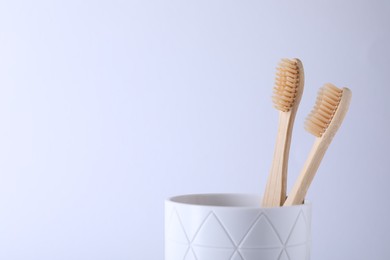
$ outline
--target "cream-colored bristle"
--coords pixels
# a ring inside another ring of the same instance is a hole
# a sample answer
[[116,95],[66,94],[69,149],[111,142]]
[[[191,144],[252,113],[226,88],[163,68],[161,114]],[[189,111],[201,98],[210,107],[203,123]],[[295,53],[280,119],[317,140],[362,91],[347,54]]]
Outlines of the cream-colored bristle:
[[340,102],[343,91],[331,84],[326,84],[318,91],[317,99],[313,109],[306,119],[305,125],[305,129],[317,137],[321,137],[331,122],[334,115]]
[[276,76],[274,90],[274,94],[272,98],[275,108],[281,111],[286,112],[290,110],[294,103],[297,92],[297,89],[299,85],[299,69],[298,64],[296,60],[282,59],[278,66]]

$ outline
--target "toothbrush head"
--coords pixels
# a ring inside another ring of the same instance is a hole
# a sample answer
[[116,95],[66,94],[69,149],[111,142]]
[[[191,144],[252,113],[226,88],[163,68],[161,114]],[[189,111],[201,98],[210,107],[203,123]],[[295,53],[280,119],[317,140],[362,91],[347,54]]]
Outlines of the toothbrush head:
[[301,61],[298,59],[282,59],[278,65],[277,70],[274,89],[272,98],[275,108],[283,112],[289,112],[293,107],[298,105],[302,96],[304,79],[303,72],[303,67]]
[[336,132],[344,117],[347,109],[348,109],[351,96],[351,91],[347,88],[340,89],[333,85],[328,83],[321,88],[318,93],[316,102],[313,109],[306,119],[305,124],[305,129],[310,133],[317,137],[322,137],[325,132],[329,129],[332,122],[338,125],[334,127]]

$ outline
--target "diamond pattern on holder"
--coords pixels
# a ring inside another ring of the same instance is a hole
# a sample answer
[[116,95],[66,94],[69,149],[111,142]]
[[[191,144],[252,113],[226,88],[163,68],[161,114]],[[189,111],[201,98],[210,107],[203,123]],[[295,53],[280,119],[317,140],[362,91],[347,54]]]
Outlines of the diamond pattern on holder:
[[244,260],[238,252],[239,251],[235,251],[230,260]]
[[[278,231],[278,226],[286,224],[279,221],[272,223],[271,219],[262,212],[255,219],[252,224],[242,236],[241,238],[236,237],[239,232],[233,232],[235,235],[234,240],[230,233],[229,226],[234,226],[234,222],[228,221],[229,225],[224,224],[214,211],[209,212],[194,233],[193,237],[188,236],[182,221],[176,209],[173,209],[168,225],[167,240],[167,246],[172,250],[177,252],[169,256],[168,260],[208,260],[208,252],[212,251],[214,259],[239,260],[255,260],[262,259],[273,260],[308,259],[308,241],[306,241],[306,236],[309,231],[305,217],[302,211],[298,211],[297,216],[290,226],[288,233],[281,235]],[[265,236],[258,234],[267,234]],[[305,229],[305,232],[300,232]]]
[[[284,249],[281,253],[281,254],[278,259],[279,260],[290,260],[290,259],[285,250]],[[302,259],[304,259],[303,257]]]
[[281,239],[280,239],[278,234],[275,229],[271,223],[264,214],[261,214],[256,221],[244,238],[240,245],[241,248],[259,248],[258,244],[261,245],[261,248],[279,248],[282,243]]
[[[301,245],[307,242],[306,239],[307,232],[309,231],[307,228],[307,222],[301,210],[296,220],[287,239],[287,242],[289,246],[294,246]],[[304,234],[301,232],[297,232],[300,230],[305,230]]]
[[181,220],[176,210],[173,210],[169,221],[169,225],[168,229],[171,231],[167,234],[167,238],[175,242],[180,244],[184,244],[188,245],[189,241],[188,237],[186,233]]
[[[228,227],[228,233],[233,241],[235,245],[239,245],[242,241],[245,236],[252,227],[259,217],[259,212],[255,211],[244,212],[240,211],[232,211],[227,214],[218,214],[218,218],[223,224],[223,226]],[[241,219],[238,223],[237,219]]]
[[192,242],[193,245],[208,246],[220,248],[234,248],[234,244],[232,240],[224,227],[221,222],[217,217],[213,211],[206,219],[203,224],[199,229],[194,238]]
[[202,260],[206,260],[227,259],[231,259],[232,256],[236,249],[232,248],[227,248],[213,247],[193,246],[193,250],[197,259]]
[[241,249],[239,250],[243,256],[243,259],[246,260],[258,260],[262,259],[267,260],[278,260],[282,250],[279,248],[265,248],[261,249]]
[[185,256],[184,260],[198,260],[196,256],[195,255],[193,250],[189,250]]

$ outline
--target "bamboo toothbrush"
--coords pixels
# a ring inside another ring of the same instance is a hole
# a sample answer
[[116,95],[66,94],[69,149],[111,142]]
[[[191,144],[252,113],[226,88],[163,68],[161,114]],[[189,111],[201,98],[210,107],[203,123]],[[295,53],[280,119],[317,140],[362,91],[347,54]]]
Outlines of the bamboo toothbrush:
[[262,207],[275,207],[282,206],[286,198],[287,169],[291,138],[295,116],[302,96],[304,85],[304,72],[302,62],[298,59],[282,59],[277,69],[275,85],[274,90],[273,101],[275,108],[279,110],[279,123],[273,161],[268,178],[262,203]]
[[305,129],[312,134],[317,137],[315,142],[303,168],[288,197],[283,206],[288,206],[302,204],[311,183],[314,177],[322,159],[328,147],[340,126],[348,110],[352,94],[348,88],[339,89],[331,84],[325,84],[319,91],[315,106],[307,118],[305,124]]

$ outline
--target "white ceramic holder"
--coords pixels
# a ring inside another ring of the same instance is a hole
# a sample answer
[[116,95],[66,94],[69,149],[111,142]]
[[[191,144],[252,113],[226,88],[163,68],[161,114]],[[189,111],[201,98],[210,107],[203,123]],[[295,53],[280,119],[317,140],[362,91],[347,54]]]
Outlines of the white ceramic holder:
[[268,208],[260,208],[261,196],[246,194],[197,194],[172,197],[166,200],[165,205],[165,260],[310,260],[311,207],[310,203],[295,206]]

